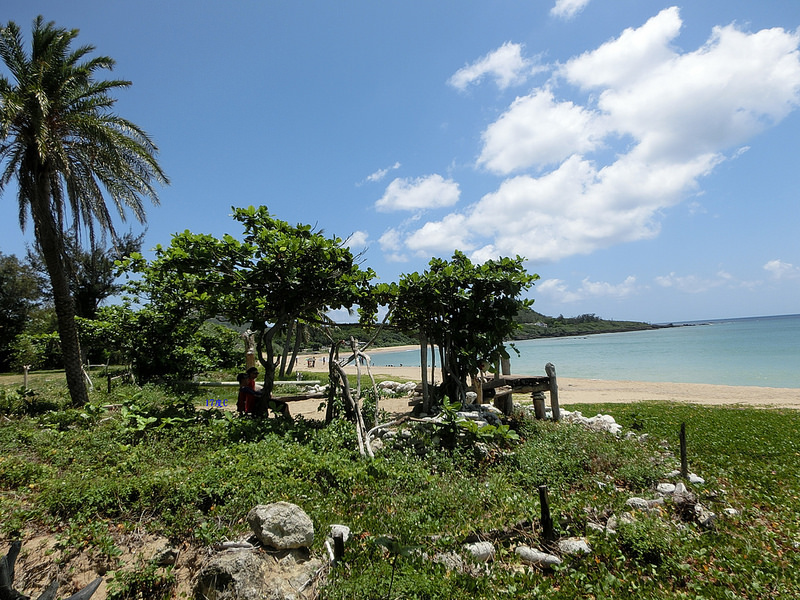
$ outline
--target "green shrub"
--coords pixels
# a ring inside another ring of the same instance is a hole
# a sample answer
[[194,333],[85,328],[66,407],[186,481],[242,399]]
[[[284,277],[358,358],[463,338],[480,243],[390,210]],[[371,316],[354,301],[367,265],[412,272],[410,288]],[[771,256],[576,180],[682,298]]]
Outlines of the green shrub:
[[0,388],[0,414],[15,415],[35,415],[58,409],[60,407],[59,403],[33,391],[20,386],[17,388]]
[[23,333],[18,335],[12,344],[11,352],[12,356],[11,364],[14,369],[21,370],[26,365],[30,365],[34,370],[63,368],[63,361],[61,352],[60,339],[58,333],[45,333],[37,334]]
[[137,600],[141,599],[154,600],[170,599],[172,590],[177,583],[171,567],[162,568],[152,562],[140,563],[134,570],[121,570],[116,572],[109,582],[107,599],[112,600]]
[[622,522],[617,529],[619,544],[632,559],[638,562],[656,565],[662,565],[672,560],[671,553],[675,537],[669,522],[664,520],[661,515],[653,516],[640,515],[632,522]]

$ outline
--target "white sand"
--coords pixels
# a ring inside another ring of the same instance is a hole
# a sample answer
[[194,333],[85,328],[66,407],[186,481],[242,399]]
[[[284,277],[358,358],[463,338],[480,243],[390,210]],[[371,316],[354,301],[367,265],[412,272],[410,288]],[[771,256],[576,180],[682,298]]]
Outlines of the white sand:
[[[683,402],[707,405],[739,405],[764,408],[783,408],[800,409],[800,388],[777,388],[702,384],[660,383],[633,381],[594,380],[559,377],[558,381],[560,406],[581,403],[626,403],[651,400]],[[404,380],[420,381],[420,367],[391,367],[375,366],[371,368],[372,374]],[[292,414],[302,414],[307,417],[318,417],[321,413],[315,412],[320,400],[291,403]],[[382,402],[382,407],[393,415],[412,410],[407,399],[391,399]],[[299,363],[301,372],[327,372],[327,365],[322,364],[322,354],[316,354],[316,366],[309,368],[304,356]],[[391,347],[383,351],[394,351],[417,347]],[[355,374],[357,370],[355,366],[346,366],[346,372]],[[515,395],[515,401],[526,401],[525,395]],[[361,371],[367,386],[366,368],[362,367]],[[367,354],[376,354],[382,350],[370,350]],[[313,407],[305,406],[313,402]]]

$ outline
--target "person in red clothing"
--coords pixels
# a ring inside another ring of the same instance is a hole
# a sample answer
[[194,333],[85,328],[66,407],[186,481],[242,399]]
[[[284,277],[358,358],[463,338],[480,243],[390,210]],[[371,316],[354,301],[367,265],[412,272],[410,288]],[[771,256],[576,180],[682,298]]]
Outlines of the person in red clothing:
[[247,382],[247,374],[243,372],[237,373],[237,381],[239,385],[239,390],[237,400],[236,408],[237,412],[240,416],[244,414],[245,410],[246,402],[246,394],[243,389]]
[[251,415],[255,414],[257,407],[257,402],[260,397],[260,393],[256,391],[253,380],[249,379],[248,373],[241,373],[237,376],[237,380],[240,386],[237,401],[237,410],[241,414],[247,414]]
[[247,386],[255,392],[254,407],[253,412],[258,415],[267,414],[269,408],[287,418],[291,418],[289,410],[288,404],[274,399],[269,401],[268,405],[261,402],[261,391],[256,388],[256,379],[259,372],[255,366],[247,370],[248,383]]

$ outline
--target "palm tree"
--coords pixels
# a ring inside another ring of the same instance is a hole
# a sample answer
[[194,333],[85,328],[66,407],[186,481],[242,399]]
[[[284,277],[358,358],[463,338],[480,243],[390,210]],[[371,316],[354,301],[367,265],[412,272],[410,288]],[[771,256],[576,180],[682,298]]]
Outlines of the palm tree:
[[156,160],[157,148],[147,134],[134,124],[110,112],[116,100],[109,95],[115,89],[128,87],[131,82],[120,80],[96,81],[95,71],[113,68],[114,60],[108,57],[88,57],[94,46],[71,47],[79,31],[59,28],[39,16],[33,24],[30,56],[26,53],[19,27],[12,21],[0,29],[0,55],[11,78],[0,77],[0,195],[12,180],[17,183],[20,225],[24,229],[29,214],[33,222],[35,239],[50,278],[68,386],[73,405],[83,405],[88,399],[82,371],[73,300],[70,293],[65,240],[86,230],[93,242],[96,227],[116,237],[106,198],[110,200],[124,222],[128,208],[140,223],[145,220],[142,198],[147,196],[157,205],[158,198],[154,185],[169,183]]

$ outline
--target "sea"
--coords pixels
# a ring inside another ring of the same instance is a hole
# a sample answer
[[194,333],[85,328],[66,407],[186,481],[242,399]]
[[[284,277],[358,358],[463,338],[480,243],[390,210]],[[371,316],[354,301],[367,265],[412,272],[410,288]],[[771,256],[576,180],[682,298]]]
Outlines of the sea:
[[[513,374],[544,375],[544,367],[547,362],[554,363],[558,377],[607,380],[694,383],[789,388],[800,388],[800,314],[675,323],[671,326],[652,330],[518,341],[507,345],[511,358],[511,370]],[[419,366],[419,350],[373,353],[371,357],[374,365]]]

